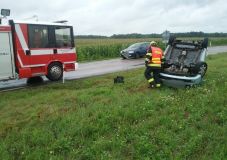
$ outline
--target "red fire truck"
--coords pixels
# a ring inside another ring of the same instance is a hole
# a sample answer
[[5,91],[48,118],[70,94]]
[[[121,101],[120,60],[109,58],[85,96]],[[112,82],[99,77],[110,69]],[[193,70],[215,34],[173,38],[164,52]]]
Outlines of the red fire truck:
[[[26,22],[9,20],[8,24],[4,25],[0,23],[0,81],[2,80],[17,79],[28,78],[45,75],[48,79],[52,81],[56,81],[61,79],[63,75],[63,71],[73,71],[78,67],[76,62],[77,58],[74,41],[73,27],[69,25],[62,23],[54,23],[32,22]],[[5,13],[3,9],[3,16]]]

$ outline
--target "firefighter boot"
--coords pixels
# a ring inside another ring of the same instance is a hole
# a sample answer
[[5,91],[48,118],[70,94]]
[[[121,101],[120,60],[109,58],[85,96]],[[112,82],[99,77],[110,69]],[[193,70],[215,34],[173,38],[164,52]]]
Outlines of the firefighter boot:
[[155,82],[154,81],[150,83],[149,84],[149,88],[155,88],[156,86]]
[[160,88],[161,86],[160,82],[159,84],[158,82],[155,86],[156,88]]
[[150,88],[155,88],[155,84],[154,83],[150,83],[149,89]]
[[149,86],[148,88],[154,88],[155,86],[154,78],[152,78],[148,80]]

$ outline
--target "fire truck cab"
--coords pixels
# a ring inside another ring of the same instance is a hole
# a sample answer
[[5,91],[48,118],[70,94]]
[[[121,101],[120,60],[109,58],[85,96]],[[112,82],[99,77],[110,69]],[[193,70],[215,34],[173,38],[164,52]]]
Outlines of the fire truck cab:
[[56,81],[61,79],[63,75],[63,71],[74,71],[77,67],[77,58],[74,41],[73,27],[62,23],[29,22],[26,22],[9,20],[9,23],[6,25],[0,25],[0,80],[19,79],[45,75],[48,79],[52,81]]

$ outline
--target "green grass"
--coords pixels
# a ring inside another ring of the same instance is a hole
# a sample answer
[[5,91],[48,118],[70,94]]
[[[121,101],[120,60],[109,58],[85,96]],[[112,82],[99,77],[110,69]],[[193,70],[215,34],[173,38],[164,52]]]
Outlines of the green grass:
[[[120,57],[120,51],[126,48],[130,45],[134,43],[141,42],[149,42],[154,40],[158,42],[159,46],[164,50],[166,46],[162,43],[160,38],[149,38],[145,39],[141,38],[129,39],[123,39],[101,38],[99,39],[76,39],[75,41],[77,48],[78,60],[79,62],[83,61],[87,61],[100,60],[113,58]],[[211,45],[214,46],[223,45],[227,45],[227,38],[210,38]],[[184,39],[190,39],[194,40],[201,39],[203,38],[181,38]]]
[[210,41],[211,46],[218,46],[227,45],[227,38],[211,38]]
[[[227,73],[226,69],[227,53],[208,57],[208,61],[209,69],[202,86],[196,88],[186,89],[174,89],[163,86],[161,89],[149,89],[143,76],[144,69],[139,69],[96,77],[72,81],[67,81],[66,84],[54,84],[4,93],[0,93],[0,159],[4,160],[11,159],[82,159],[86,160],[93,159],[115,159],[119,160],[132,159],[206,159],[226,159],[227,153],[227,101],[226,97],[227,91]],[[125,84],[113,85],[113,78],[118,75],[123,75],[125,78]]]

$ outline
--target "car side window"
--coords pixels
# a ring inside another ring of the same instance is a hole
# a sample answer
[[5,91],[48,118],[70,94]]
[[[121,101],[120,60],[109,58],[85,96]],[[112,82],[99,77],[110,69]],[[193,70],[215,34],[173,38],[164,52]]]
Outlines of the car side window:
[[48,47],[49,42],[48,33],[48,28],[47,26],[37,25],[30,25],[28,26],[29,38],[29,47],[32,48],[48,48],[49,46]]
[[147,49],[147,44],[143,44],[142,47],[143,49]]

